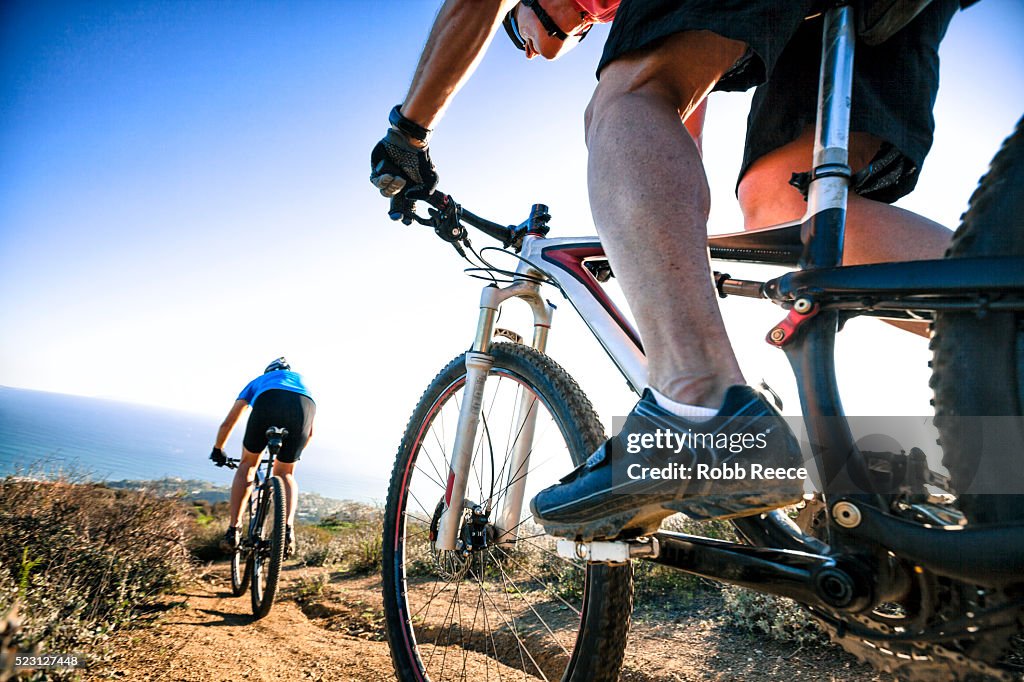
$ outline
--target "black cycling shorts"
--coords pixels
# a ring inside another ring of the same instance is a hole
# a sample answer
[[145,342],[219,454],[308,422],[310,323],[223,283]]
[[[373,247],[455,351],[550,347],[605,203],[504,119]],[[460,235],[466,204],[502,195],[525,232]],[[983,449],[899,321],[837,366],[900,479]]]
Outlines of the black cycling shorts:
[[315,404],[309,397],[292,391],[277,389],[271,389],[260,394],[255,400],[248,420],[243,442],[244,449],[254,453],[261,453],[267,445],[266,431],[272,426],[286,428],[289,434],[284,440],[282,448],[276,459],[284,463],[293,463],[298,461],[309,439],[316,410]]
[[[805,129],[815,125],[821,46],[822,19],[803,20],[815,8],[814,0],[623,0],[612,26],[598,70],[630,51],[655,46],[660,39],[686,30],[707,30],[747,44],[747,54],[722,77],[714,90],[741,91],[759,85],[752,101],[740,179],[755,160],[797,138]],[[887,162],[888,182],[866,183],[870,189],[860,192],[874,200],[892,202],[913,190],[922,164],[931,146],[934,127],[932,112],[938,86],[938,45],[958,4],[957,0],[934,0],[918,17],[879,47],[857,43],[850,130],[872,134],[895,147],[897,159]]]

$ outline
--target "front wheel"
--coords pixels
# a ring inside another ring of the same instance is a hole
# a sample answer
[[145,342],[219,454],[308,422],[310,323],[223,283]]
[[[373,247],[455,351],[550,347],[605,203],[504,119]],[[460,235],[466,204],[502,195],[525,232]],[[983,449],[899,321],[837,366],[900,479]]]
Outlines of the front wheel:
[[[590,404],[575,382],[551,359],[520,344],[494,343],[489,353],[495,359],[484,388],[470,476],[459,530],[460,550],[439,551],[434,544],[448,477],[450,459],[466,381],[465,355],[455,358],[429,385],[412,415],[399,449],[387,499],[383,544],[384,605],[387,633],[394,664],[401,680],[525,679],[566,680],[616,680],[621,666],[632,602],[632,568],[568,561],[555,554],[553,540],[533,521],[527,506],[533,495],[582,463],[604,440],[604,432]],[[511,483],[526,478],[526,489],[515,541],[502,542],[496,520],[500,518]],[[533,413],[537,419],[528,459],[521,466],[512,466],[512,454],[525,430],[523,415]]]
[[267,615],[271,609],[276,592],[284,553],[286,526],[286,504],[283,492],[283,483],[279,477],[273,475],[266,483],[258,512],[257,534],[249,563],[252,567],[251,601],[254,616],[258,619]]

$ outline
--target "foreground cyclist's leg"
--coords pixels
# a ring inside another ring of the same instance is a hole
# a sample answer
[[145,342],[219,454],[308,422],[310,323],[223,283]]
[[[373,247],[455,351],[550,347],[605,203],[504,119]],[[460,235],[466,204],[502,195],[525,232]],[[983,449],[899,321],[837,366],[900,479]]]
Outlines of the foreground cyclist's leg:
[[[799,500],[800,480],[778,480],[754,487],[746,477],[694,493],[686,479],[701,467],[744,467],[753,462],[774,467],[798,467],[801,455],[791,432],[765,400],[744,384],[714,297],[705,243],[709,197],[699,153],[680,123],[745,52],[746,44],[708,31],[687,31],[669,36],[649,49],[635,50],[606,66],[588,113],[589,178],[595,222],[613,267],[636,318],[648,357],[650,385],[662,394],[661,405],[647,392],[618,434],[561,483],[537,494],[530,506],[548,533],[585,539],[623,537],[653,532],[663,518],[679,510],[701,518],[722,518],[756,513]],[[679,477],[647,479],[642,471],[675,466]],[[681,407],[684,414],[693,407],[713,408],[698,422],[672,413]],[[716,451],[722,437],[745,446]],[[668,432],[673,442],[642,440]],[[665,397],[686,405],[668,405]]]
[[[854,191],[849,196],[844,263],[850,265],[885,261],[941,258],[950,241],[950,231],[922,217],[888,205],[912,191],[932,142],[934,124],[931,110],[938,87],[938,46],[957,7],[955,0],[939,0],[931,3],[908,25],[880,45],[857,44],[852,97],[849,165],[855,173]],[[807,207],[798,192],[786,185],[792,174],[810,171],[817,111],[813,92],[819,77],[822,23],[820,19],[803,23],[775,62],[771,80],[757,89],[752,101],[738,193],[748,229],[800,219]],[[902,323],[897,325],[924,334],[924,324]]]
[[[729,386],[744,381],[729,343],[716,301],[711,295],[709,261],[703,248],[710,197],[699,152],[679,120],[693,110],[725,70],[744,54],[744,45],[708,32],[689,32],[669,38],[660,49],[631,53],[606,67],[587,113],[588,179],[595,224],[639,326],[648,358],[650,384],[669,398],[691,404],[717,408]],[[677,65],[688,64],[690,68],[683,81]]]

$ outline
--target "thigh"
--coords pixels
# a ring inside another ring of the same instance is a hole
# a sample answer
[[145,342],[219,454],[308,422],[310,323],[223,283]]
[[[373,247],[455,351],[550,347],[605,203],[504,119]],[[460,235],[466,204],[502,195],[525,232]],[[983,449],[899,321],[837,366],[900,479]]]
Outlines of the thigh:
[[[814,128],[809,126],[796,139],[769,152],[755,161],[743,176],[737,188],[737,195],[743,212],[745,229],[750,229],[775,225],[802,218],[807,210],[807,203],[800,191],[788,183],[792,175],[806,170],[811,167],[814,143]],[[863,168],[869,163],[883,141],[871,134],[854,132],[850,135],[849,154],[849,165],[855,169]]]
[[712,32],[701,30],[673,34],[655,46],[634,51],[609,64],[603,73],[587,113],[587,124],[610,102],[623,95],[640,94],[657,98],[671,104],[683,118],[689,116],[725,73],[744,55],[746,48],[743,43],[720,36]]
[[273,468],[273,475],[282,477],[284,476],[293,474],[296,466],[296,462],[283,462],[279,459],[276,459]]

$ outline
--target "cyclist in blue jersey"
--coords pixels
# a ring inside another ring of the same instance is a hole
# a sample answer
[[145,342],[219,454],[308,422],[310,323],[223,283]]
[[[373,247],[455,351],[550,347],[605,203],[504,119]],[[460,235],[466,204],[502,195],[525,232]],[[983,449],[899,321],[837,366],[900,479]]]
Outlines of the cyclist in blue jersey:
[[242,457],[234,477],[231,494],[229,526],[221,543],[223,549],[230,552],[236,548],[240,539],[241,512],[248,499],[261,455],[267,444],[266,430],[272,426],[286,428],[288,433],[281,450],[274,462],[273,474],[283,480],[287,508],[287,533],[286,554],[291,554],[295,547],[294,520],[297,507],[298,486],[294,474],[295,465],[312,435],[315,412],[315,403],[300,374],[291,370],[285,358],[281,357],[269,364],[262,375],[249,382],[241,392],[219,428],[210,459],[221,466],[227,461],[223,448],[231,432],[246,409],[252,407],[244,436]]

